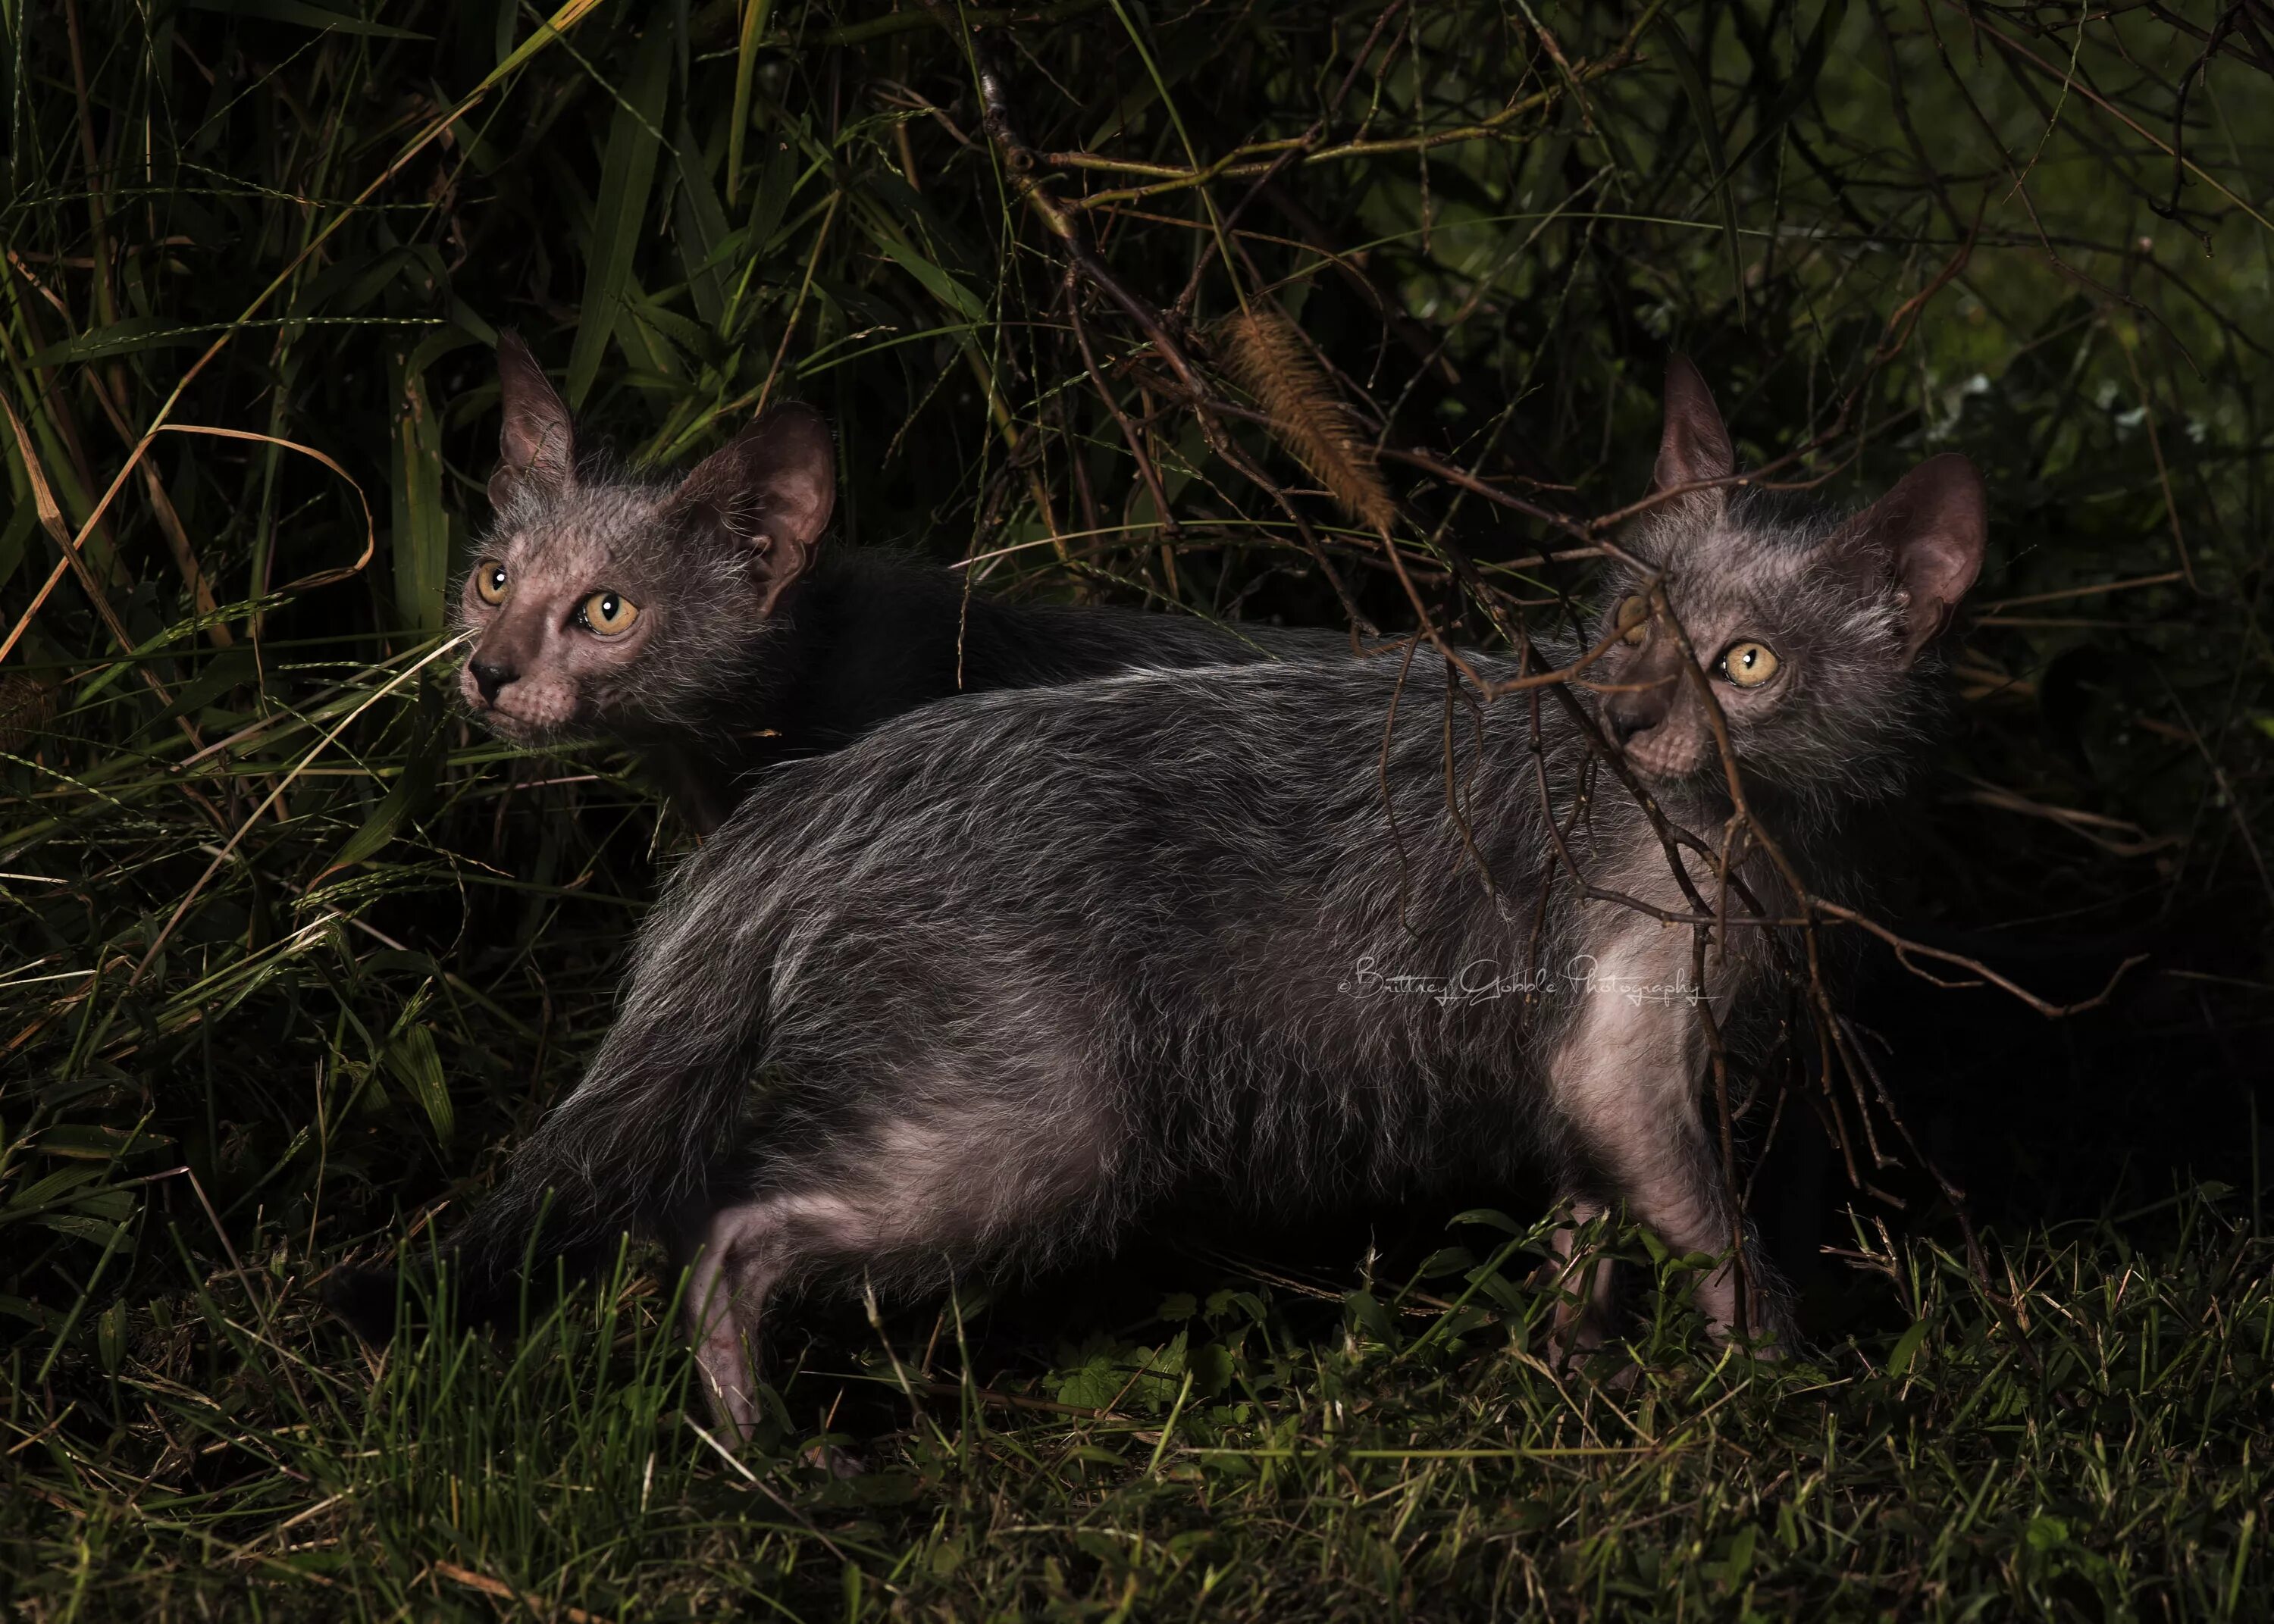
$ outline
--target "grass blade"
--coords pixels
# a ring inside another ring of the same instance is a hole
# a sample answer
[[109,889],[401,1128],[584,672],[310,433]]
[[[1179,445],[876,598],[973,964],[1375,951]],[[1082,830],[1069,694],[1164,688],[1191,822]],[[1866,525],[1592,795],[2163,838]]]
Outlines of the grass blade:
[[772,8],[772,0],[743,0],[729,126],[726,177],[726,205],[731,207],[738,196],[745,139],[750,119],[752,86],[757,50],[763,40]]
[[567,376],[567,398],[572,406],[582,406],[598,374],[608,341],[622,317],[623,297],[648,213],[656,170],[671,59],[671,30],[659,15],[636,46],[608,137],[586,263],[586,279]]

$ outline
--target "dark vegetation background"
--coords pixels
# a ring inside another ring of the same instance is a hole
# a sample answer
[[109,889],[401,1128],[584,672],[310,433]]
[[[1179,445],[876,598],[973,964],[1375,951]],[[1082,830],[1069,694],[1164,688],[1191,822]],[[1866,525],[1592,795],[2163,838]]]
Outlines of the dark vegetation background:
[[[0,1597],[24,1616],[1109,1616],[2022,1611],[2050,1616],[2263,1616],[2273,1326],[2263,1236],[2269,710],[2266,626],[2274,11],[2223,5],[1220,4],[564,5],[9,0],[4,60],[9,516],[0,529]],[[486,1177],[499,1145],[568,1083],[606,1019],[629,932],[683,836],[611,757],[516,757],[454,717],[438,637],[445,585],[482,522],[497,422],[490,344],[516,326],[625,463],[661,470],[715,445],[768,398],[817,403],[841,439],[840,538],[964,561],[990,591],[1408,631],[1420,606],[1470,639],[1585,598],[1595,524],[1643,492],[1668,348],[1701,362],[1748,456],[1847,500],[1946,447],[1976,458],[1995,504],[1992,562],[1951,647],[1958,702],[1923,794],[1894,822],[1880,920],[2068,1004],[2143,953],[2100,1006],[2056,1020],[1997,990],[1939,988],[1875,949],[1848,1004],[1899,1113],[1985,1227],[1985,1267],[1881,1102],[1796,1066],[1754,1207],[1805,1297],[1815,1355],[1759,1369],[1704,1348],[1675,1299],[1647,1310],[1626,1387],[1548,1372],[1519,1246],[1532,1219],[1386,1212],[1284,1237],[1171,1226],[1137,1257],[1037,1292],[785,1319],[776,1425],[739,1462],[697,1435],[662,1293],[631,1275],[512,1346],[433,1332],[366,1355],[314,1308],[309,1283],[348,1251],[373,1257]],[[1308,350],[1337,405],[1305,435],[1240,367],[1223,320],[1246,310]],[[872,1457],[866,1478],[832,1484],[801,1453],[832,1426]],[[1822,1123],[1841,1124],[1870,1192],[1853,1186]],[[1352,515],[1389,500],[1397,554]]]

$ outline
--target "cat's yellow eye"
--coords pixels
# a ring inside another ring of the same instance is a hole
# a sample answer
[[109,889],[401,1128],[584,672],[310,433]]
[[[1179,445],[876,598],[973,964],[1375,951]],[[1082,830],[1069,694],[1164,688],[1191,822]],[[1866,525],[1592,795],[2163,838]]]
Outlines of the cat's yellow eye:
[[1645,640],[1651,612],[1647,598],[1640,595],[1630,595],[1620,603],[1615,613],[1615,625],[1625,642],[1638,646]]
[[1716,673],[1740,688],[1758,688],[1769,681],[1780,669],[1781,660],[1773,650],[1758,641],[1744,641],[1732,645],[1721,657]]
[[591,594],[582,605],[582,619],[590,629],[603,636],[616,635],[627,631],[642,613],[636,605],[615,591],[604,590]]
[[478,593],[484,602],[494,605],[502,602],[508,594],[508,574],[501,564],[492,561],[482,563],[477,569],[475,579]]

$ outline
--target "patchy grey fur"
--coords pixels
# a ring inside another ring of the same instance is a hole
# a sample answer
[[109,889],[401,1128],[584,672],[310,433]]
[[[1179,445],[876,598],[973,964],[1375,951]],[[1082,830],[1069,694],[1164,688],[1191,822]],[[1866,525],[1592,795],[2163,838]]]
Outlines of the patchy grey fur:
[[[1690,930],[1579,891],[1554,853],[1553,823],[1588,883],[1676,913],[1690,907],[1638,803],[1592,763],[1587,737],[1607,702],[1533,690],[1480,705],[1427,653],[1403,673],[1392,658],[1148,672],[1060,688],[962,696],[899,718],[837,756],[787,765],[679,871],[642,931],[624,1009],[582,1083],[516,1154],[501,1191],[458,1237],[462,1278],[478,1290],[508,1288],[527,1248],[541,1256],[601,1244],[627,1228],[666,1238],[695,1264],[693,1331],[719,1410],[750,1424],[747,1357],[770,1292],[830,1275],[906,1281],[948,1265],[1035,1263],[1099,1245],[1171,1194],[1198,1187],[1271,1211],[1548,1166],[1578,1214],[1616,1201],[1678,1252],[1728,1252],[1735,1227],[1699,1107],[1706,1063]],[[1835,849],[1842,812],[1896,787],[1925,688],[1902,630],[1929,609],[1905,594],[1901,536],[1713,494],[1670,503],[1637,540],[1703,661],[1739,632],[1785,652],[1788,682],[1724,706],[1753,803],[1804,863]],[[1670,818],[1713,843],[1730,808],[1717,765],[1675,737],[1703,724],[1672,703],[1625,747]],[[1735,922],[1716,929],[1703,993],[1725,1028],[1759,1014],[1773,933]],[[1610,689],[1660,658],[1671,629],[1655,628],[1589,673]],[[1788,901],[1758,854],[1737,873],[1772,916]],[[1698,1289],[1716,1325],[1739,1317],[1727,1264]],[[1700,859],[1690,872],[1710,900],[1716,883]]]

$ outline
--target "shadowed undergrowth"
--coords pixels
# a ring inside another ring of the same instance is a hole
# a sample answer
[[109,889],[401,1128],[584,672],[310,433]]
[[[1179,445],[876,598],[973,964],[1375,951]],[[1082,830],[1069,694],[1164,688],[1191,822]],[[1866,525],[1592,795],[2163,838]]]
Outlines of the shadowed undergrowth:
[[[100,1332],[115,1373],[84,1388],[67,1422],[12,1457],[28,1517],[10,1541],[79,1555],[21,1583],[34,1615],[192,1615],[251,1602],[280,1617],[509,1615],[674,1617],[731,1612],[974,1618],[1209,1612],[1254,1617],[1482,1616],[1525,1611],[1861,1617],[1990,1608],[2074,1616],[2249,1617],[2257,1612],[2274,1323],[2266,1245],[2193,1199],[2157,1225],[2162,1244],[2143,1256],[2105,1228],[2055,1236],[2009,1255],[2011,1303],[1988,1304],[1961,1263],[1927,1245],[1858,1253],[1909,1323],[1896,1334],[1768,1364],[1706,1346],[1685,1310],[1660,1307],[1624,1355],[1560,1374],[1540,1357],[1547,1304],[1496,1265],[1527,1230],[1480,1213],[1410,1280],[1337,1291],[1285,1275],[1167,1295],[1133,1322],[1053,1343],[1021,1331],[1002,1371],[983,1300],[862,1327],[856,1313],[783,1350],[757,1447],[730,1456],[689,1403],[691,1370],[653,1288],[634,1276],[574,1298],[511,1345],[429,1325],[377,1356],[352,1350],[260,1266],[160,1297]],[[820,1442],[860,1451],[867,1471],[837,1479],[811,1463]],[[1678,1304],[1683,1267],[1660,1257],[1655,1273]]]

